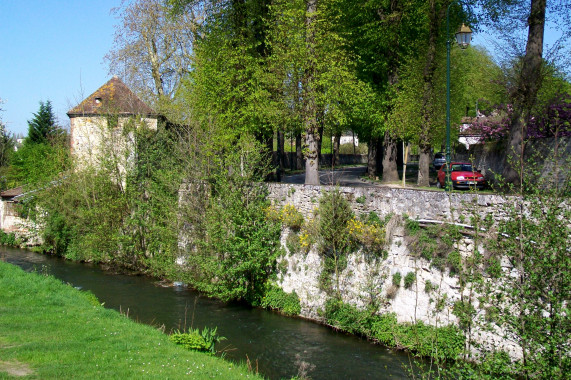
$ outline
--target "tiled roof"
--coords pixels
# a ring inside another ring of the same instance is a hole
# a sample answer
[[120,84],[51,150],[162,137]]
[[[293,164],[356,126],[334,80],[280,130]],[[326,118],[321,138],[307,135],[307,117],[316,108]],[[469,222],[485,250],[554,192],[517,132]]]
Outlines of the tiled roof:
[[156,115],[155,111],[135,95],[118,77],[115,76],[96,91],[67,113],[68,117],[91,115],[106,115],[110,114],[125,115]]
[[5,198],[11,198],[23,194],[23,190],[22,186],[14,188],[5,190],[0,193],[0,197]]

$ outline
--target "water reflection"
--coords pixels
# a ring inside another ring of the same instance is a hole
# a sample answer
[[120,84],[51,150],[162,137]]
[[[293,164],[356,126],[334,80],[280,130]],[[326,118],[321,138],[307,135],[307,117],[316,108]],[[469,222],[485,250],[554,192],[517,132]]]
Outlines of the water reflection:
[[355,337],[335,332],[327,328],[304,320],[284,317],[277,314],[236,304],[227,304],[200,296],[197,292],[180,287],[164,287],[156,280],[142,276],[130,276],[106,272],[94,265],[75,263],[23,250],[0,247],[0,259],[19,266],[28,271],[46,272],[76,287],[92,291],[106,307],[121,311],[137,321],[159,327],[164,326],[167,331],[192,326],[196,328],[217,327],[219,334],[228,338],[216,348],[227,350],[226,355],[230,360],[245,361],[247,357],[267,377],[272,379],[289,378],[296,375],[300,359],[315,366],[309,374],[313,379],[365,379],[406,378],[407,357],[403,354],[374,345]]

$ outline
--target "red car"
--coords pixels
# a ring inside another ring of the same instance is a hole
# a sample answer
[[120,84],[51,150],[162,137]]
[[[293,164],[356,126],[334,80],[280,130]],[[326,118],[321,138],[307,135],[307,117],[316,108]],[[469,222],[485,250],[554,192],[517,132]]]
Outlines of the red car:
[[[474,169],[471,163],[457,162],[451,162],[451,171],[450,175],[453,188],[464,189],[473,189],[475,188],[480,189],[485,188],[487,184],[485,178],[478,170]],[[443,164],[437,174],[437,188],[445,188],[446,172],[446,164]]]

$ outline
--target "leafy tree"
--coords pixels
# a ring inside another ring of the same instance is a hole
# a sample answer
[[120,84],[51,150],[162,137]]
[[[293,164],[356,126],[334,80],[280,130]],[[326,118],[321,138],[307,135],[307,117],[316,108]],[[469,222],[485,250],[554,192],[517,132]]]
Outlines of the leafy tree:
[[300,1],[277,1],[272,5],[269,17],[273,26],[269,31],[269,43],[272,53],[269,57],[270,63],[270,76],[276,96],[279,114],[288,120],[287,124],[301,126],[305,138],[306,184],[319,184],[317,172],[321,140],[324,130],[332,135],[340,133],[354,124],[354,120],[363,99],[370,99],[371,91],[370,87],[356,76],[355,56],[347,49],[347,40],[341,32],[342,13],[337,2],[332,0]]
[[[419,32],[419,21],[425,17],[418,11],[421,3],[413,1],[398,2],[379,0],[363,2],[346,1],[340,0],[338,4],[339,13],[343,15],[340,32],[347,38],[349,48],[359,58],[356,63],[358,77],[370,86],[375,96],[361,102],[360,108],[368,110],[359,118],[355,118],[354,126],[362,140],[368,141],[369,152],[368,169],[369,176],[375,177],[378,173],[377,163],[382,153],[383,181],[392,181],[398,178],[396,163],[396,139],[401,136],[388,125],[387,119],[393,105],[391,100],[396,93],[395,89],[400,79],[404,58],[412,51],[411,47]],[[382,140],[384,149],[379,149]]]
[[[6,129],[1,117],[1,112],[0,115],[0,177],[0,189],[5,189],[7,184],[6,183],[6,178],[5,173],[10,162],[10,160],[14,150],[15,143],[14,139],[9,133]],[[4,102],[0,97],[0,105]],[[0,107],[0,112],[4,111]]]
[[[568,1],[554,0],[534,0],[530,1],[510,0],[493,1],[481,0],[477,3],[482,4],[483,19],[486,24],[497,31],[499,36],[508,40],[508,44],[518,48],[511,58],[516,58],[515,81],[510,92],[510,101],[514,107],[514,112],[509,131],[508,148],[504,163],[504,177],[507,182],[513,183],[522,181],[518,174],[523,166],[523,155],[529,122],[534,116],[534,112],[546,73],[544,42],[545,23],[548,19],[557,26],[564,28],[563,37],[555,44],[554,49],[559,49],[562,56],[568,59],[569,55],[569,44],[564,43],[571,37],[567,27],[568,21],[571,14],[571,8]],[[514,35],[524,30],[527,31],[525,50]],[[568,66],[568,61],[564,61],[562,67]],[[557,50],[551,56],[557,58]],[[519,169],[515,169],[514,165],[518,165]]]
[[193,47],[195,52],[193,69],[185,82],[181,93],[186,109],[186,119],[195,121],[206,128],[213,124],[216,129],[208,129],[217,134],[220,144],[231,146],[242,133],[250,133],[269,146],[275,126],[274,97],[269,88],[268,75],[264,67],[268,52],[265,46],[265,29],[264,16],[267,11],[267,3],[251,1],[243,2],[238,1],[226,3],[208,14],[208,19],[202,32],[205,36]]
[[181,275],[187,281],[198,289],[224,300],[245,300],[252,303],[259,302],[264,293],[269,276],[275,269],[276,260],[280,252],[280,239],[281,225],[276,221],[269,220],[266,215],[266,210],[269,206],[265,188],[259,183],[267,172],[268,166],[257,142],[250,136],[245,135],[237,142],[232,151],[222,154],[212,154],[211,149],[217,146],[209,144],[203,147],[202,153],[210,156],[209,162],[203,161],[210,169],[206,172],[204,166],[190,184],[192,190],[181,204],[183,218],[190,223],[188,233],[189,243],[184,255],[186,264]]
[[146,100],[161,108],[164,102],[172,97],[179,87],[181,80],[189,73],[192,60],[192,49],[194,41],[200,38],[199,33],[200,24],[204,17],[203,11],[196,7],[192,7],[190,12],[182,13],[176,17],[172,17],[170,7],[162,0],[139,0],[123,4],[113,10],[120,22],[116,27],[113,49],[105,57],[113,74],[120,74],[127,83]]
[[476,108],[493,107],[507,102],[508,98],[506,76],[501,67],[496,63],[485,48],[476,45],[463,49],[452,49],[451,54],[451,118],[455,121],[460,121],[460,118],[465,116],[476,117]]
[[33,113],[34,117],[31,121],[28,121],[28,135],[25,141],[28,144],[35,144],[48,143],[49,139],[54,136],[59,132],[59,128],[56,126],[56,122],[51,103],[49,100],[46,102],[40,102],[40,107],[37,113]]
[[450,30],[456,30],[460,25],[460,20],[467,21],[463,9],[447,0],[426,2],[426,11],[427,17],[424,38],[419,39],[424,45],[422,63],[422,89],[419,103],[421,112],[420,127],[418,138],[420,152],[417,185],[422,186],[429,186],[429,172],[431,148],[432,148],[431,139],[434,132],[438,127],[444,125],[445,107],[441,99],[445,98],[439,95],[446,92],[439,90],[439,86],[445,83],[444,76],[438,76],[438,68],[445,66],[444,52],[446,52],[445,45],[446,41],[453,38],[446,35],[446,14],[448,9],[450,13]]

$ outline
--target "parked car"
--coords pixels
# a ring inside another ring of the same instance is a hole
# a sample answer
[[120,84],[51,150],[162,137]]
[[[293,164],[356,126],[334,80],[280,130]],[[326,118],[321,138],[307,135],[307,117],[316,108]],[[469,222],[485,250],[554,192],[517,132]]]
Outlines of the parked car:
[[439,152],[435,154],[433,162],[433,166],[435,171],[438,171],[446,162],[446,157],[445,153]]
[[[473,167],[471,163],[459,162],[452,162],[451,165],[451,175],[450,175],[453,188],[464,189],[475,189],[473,188],[481,189],[486,187],[487,183],[483,175]],[[441,188],[445,187],[446,175],[446,165],[442,165],[437,174],[437,187]]]

